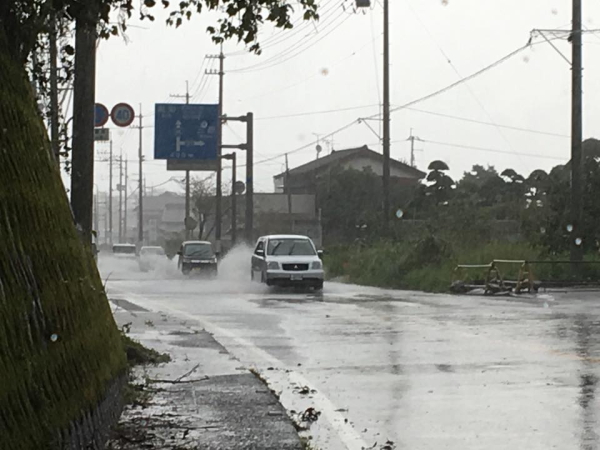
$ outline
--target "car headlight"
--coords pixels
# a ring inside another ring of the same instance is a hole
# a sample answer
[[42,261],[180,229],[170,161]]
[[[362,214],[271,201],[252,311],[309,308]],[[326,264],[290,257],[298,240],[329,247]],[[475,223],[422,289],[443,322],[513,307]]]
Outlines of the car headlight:
[[270,270],[279,270],[280,268],[280,266],[278,262],[269,262],[267,265],[267,269]]
[[320,261],[314,261],[313,263],[312,261],[311,268],[313,270],[319,270],[323,268],[322,262]]

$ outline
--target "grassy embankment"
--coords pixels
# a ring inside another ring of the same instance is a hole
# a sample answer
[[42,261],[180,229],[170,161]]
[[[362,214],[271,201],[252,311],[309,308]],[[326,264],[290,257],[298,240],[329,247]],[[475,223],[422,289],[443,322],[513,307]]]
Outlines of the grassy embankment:
[[[465,242],[451,244],[432,238],[427,238],[417,242],[389,242],[383,241],[361,246],[356,245],[335,247],[327,249],[325,263],[328,279],[334,279],[340,277],[357,284],[397,289],[418,290],[429,292],[448,292],[455,267],[459,264],[489,264],[493,259],[520,260],[568,260],[568,255],[548,255],[544,249],[522,243],[492,242],[481,245],[470,246]],[[569,264],[554,264],[550,265],[534,264],[532,268],[535,279],[544,281],[569,279],[571,275]],[[600,281],[600,265],[582,265],[577,279]],[[502,265],[502,273],[505,278],[516,279],[519,265]],[[483,278],[484,270],[471,270],[468,274],[475,278]],[[588,256],[585,260],[598,261],[599,256]]]
[[11,58],[0,26],[0,449],[35,450],[53,448],[61,430],[68,429],[72,423],[95,409],[104,398],[108,388],[119,382],[126,372],[126,355],[90,250],[84,248],[75,227],[58,166],[50,155],[47,134],[22,63]]

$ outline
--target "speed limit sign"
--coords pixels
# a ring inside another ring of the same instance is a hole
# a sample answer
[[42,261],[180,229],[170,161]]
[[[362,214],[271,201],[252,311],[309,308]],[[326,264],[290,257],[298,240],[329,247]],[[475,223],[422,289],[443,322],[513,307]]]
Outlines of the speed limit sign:
[[111,113],[111,118],[114,124],[120,127],[125,127],[129,126],[134,121],[135,115],[133,108],[129,104],[123,103],[119,103],[113,107]]

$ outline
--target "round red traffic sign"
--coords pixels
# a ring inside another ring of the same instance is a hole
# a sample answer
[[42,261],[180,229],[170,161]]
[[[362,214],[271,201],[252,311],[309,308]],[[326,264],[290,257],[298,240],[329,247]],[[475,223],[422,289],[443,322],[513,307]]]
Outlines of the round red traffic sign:
[[119,103],[113,107],[111,113],[111,118],[114,124],[120,127],[125,127],[129,126],[134,121],[135,115],[133,108],[129,104],[123,103]]

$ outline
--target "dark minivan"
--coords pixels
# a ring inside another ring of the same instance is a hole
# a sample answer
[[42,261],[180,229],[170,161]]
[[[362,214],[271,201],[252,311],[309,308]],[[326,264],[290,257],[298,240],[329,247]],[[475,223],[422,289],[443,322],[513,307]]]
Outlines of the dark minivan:
[[180,250],[178,252],[178,268],[186,275],[191,273],[192,271],[210,275],[215,275],[217,272],[217,258],[215,254],[211,243],[207,241],[187,241],[182,243]]

